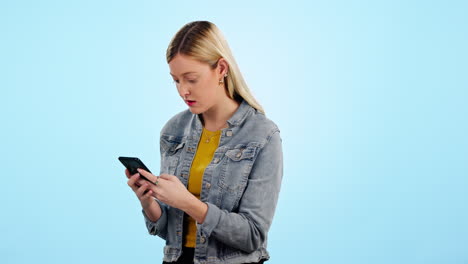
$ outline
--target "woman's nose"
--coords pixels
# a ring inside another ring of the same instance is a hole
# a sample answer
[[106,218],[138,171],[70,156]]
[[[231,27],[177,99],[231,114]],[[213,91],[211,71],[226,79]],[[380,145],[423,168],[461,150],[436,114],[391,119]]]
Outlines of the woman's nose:
[[186,98],[187,95],[190,95],[190,92],[188,88],[184,85],[180,84],[178,88],[179,89],[179,93],[181,97]]

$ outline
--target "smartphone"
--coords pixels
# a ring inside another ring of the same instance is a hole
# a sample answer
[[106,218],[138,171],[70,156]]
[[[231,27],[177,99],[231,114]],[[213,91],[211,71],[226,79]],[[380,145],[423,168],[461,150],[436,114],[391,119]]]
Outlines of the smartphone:
[[[118,158],[123,165],[127,168],[131,175],[138,173],[137,168],[143,169],[151,173],[151,172],[139,158],[135,157],[123,157],[121,156]],[[154,183],[152,182],[141,174],[140,173],[140,177],[149,182]]]

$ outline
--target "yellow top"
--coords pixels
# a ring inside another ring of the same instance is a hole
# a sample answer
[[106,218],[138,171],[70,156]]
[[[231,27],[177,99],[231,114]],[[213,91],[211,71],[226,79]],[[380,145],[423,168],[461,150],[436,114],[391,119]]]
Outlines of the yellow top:
[[[215,131],[210,131],[203,128],[201,138],[190,170],[190,174],[188,182],[188,190],[200,200],[200,196],[202,185],[203,176],[205,169],[210,163],[213,157],[215,151],[218,147],[221,133],[221,130]],[[188,215],[184,213],[184,247],[195,247],[196,241],[196,224],[194,219]]]

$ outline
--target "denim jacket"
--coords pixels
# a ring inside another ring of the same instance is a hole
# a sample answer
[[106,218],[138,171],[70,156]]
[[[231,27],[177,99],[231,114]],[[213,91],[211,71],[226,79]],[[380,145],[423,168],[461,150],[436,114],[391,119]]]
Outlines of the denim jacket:
[[[279,129],[274,123],[243,100],[234,114],[227,122],[229,126],[222,130],[220,141],[212,160],[204,172],[200,199],[208,205],[208,210],[203,223],[196,223],[197,229],[194,263],[234,263],[255,262],[270,258],[267,248],[268,231],[271,225],[279,195],[283,172],[282,142]],[[187,186],[190,168],[195,155],[202,131],[202,124],[198,115],[186,110],[172,117],[161,130],[160,143],[161,164],[160,172],[177,176],[183,184]],[[161,207],[162,215],[156,222],[152,222],[142,209],[144,218],[149,234],[159,236],[166,241],[163,260],[168,262],[176,261],[182,252],[183,234],[183,220],[184,212],[155,199]]]

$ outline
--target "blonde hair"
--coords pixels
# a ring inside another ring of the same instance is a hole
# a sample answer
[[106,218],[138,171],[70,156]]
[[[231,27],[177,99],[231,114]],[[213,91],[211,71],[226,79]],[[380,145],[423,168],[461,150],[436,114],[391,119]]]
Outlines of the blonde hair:
[[230,49],[227,42],[221,32],[216,25],[208,21],[195,21],[186,24],[178,31],[172,39],[168,47],[166,54],[167,63],[169,63],[178,53],[189,56],[201,62],[206,63],[214,70],[217,66],[220,58],[224,58],[227,62],[229,66],[227,76],[224,80],[229,97],[239,102],[243,99],[254,108],[263,113],[263,109],[253,96],[244,80]]

